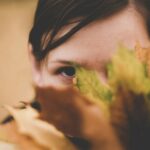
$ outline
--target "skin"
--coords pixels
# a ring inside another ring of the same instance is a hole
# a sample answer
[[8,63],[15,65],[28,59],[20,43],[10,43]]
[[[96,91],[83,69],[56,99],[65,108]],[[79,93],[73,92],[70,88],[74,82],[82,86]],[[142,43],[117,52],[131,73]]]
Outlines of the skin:
[[[73,81],[75,75],[68,75],[66,71],[66,67],[72,68],[73,66],[70,65],[72,62],[80,65],[83,67],[92,69],[96,70],[99,74],[99,76],[103,81],[107,81],[107,77],[105,71],[106,64],[107,64],[115,53],[117,49],[119,43],[122,43],[129,48],[133,49],[138,41],[142,47],[150,47],[149,36],[146,25],[146,21],[143,15],[132,5],[130,5],[122,11],[102,20],[97,20],[84,27],[66,42],[49,53],[45,60],[41,62],[37,62],[35,58],[32,54],[32,45],[29,44],[29,54],[31,62],[33,77],[34,85],[40,89],[50,89],[60,90],[64,89],[66,93],[68,88],[72,87]],[[45,100],[41,95],[39,101],[42,107],[41,118],[55,125],[55,126],[66,134],[83,137],[91,141],[95,150],[96,150],[102,147],[97,144],[106,139],[112,143],[116,143],[116,149],[121,149],[118,140],[113,132],[112,128],[95,104],[88,104],[85,102],[80,102],[78,97],[77,100],[71,98],[71,103],[65,96],[66,102],[62,101],[57,98],[57,102],[54,97],[49,97],[46,92]],[[64,33],[70,29],[70,26],[67,26],[61,30],[58,36]],[[75,116],[73,116],[69,115],[69,107],[74,112],[76,112]],[[95,139],[96,135],[102,135],[100,138],[99,140]],[[110,131],[107,136],[102,130],[106,131]],[[81,122],[76,124],[74,123],[81,119]],[[74,128],[80,128],[80,131],[74,130]],[[103,148],[103,150],[107,149],[109,150],[109,148]],[[75,117],[80,119],[74,120]],[[70,124],[72,124],[72,128],[71,129]],[[66,120],[62,119],[63,118],[67,118]],[[58,108],[57,106],[63,106]],[[111,143],[109,147],[112,147]],[[60,69],[63,67],[65,69]],[[90,128],[93,126],[95,128]],[[112,141],[108,139],[113,139]],[[69,99],[70,97],[68,93]],[[82,121],[82,125],[80,124]],[[73,125],[77,125],[74,127]],[[102,136],[105,138],[101,138]]]
[[[100,77],[105,78],[105,69],[106,63],[110,60],[112,56],[115,52],[117,48],[119,43],[123,43],[126,46],[133,49],[136,45],[137,41],[140,42],[143,47],[149,47],[150,44],[148,32],[146,26],[146,21],[142,15],[132,6],[130,6],[118,13],[110,17],[103,20],[98,20],[88,25],[82,29],[71,38],[65,43],[50,52],[45,61],[41,63],[37,62],[31,52],[32,48],[30,44],[29,48],[29,52],[32,66],[33,78],[35,85],[39,87],[52,87],[60,89],[60,88],[70,86],[73,77],[65,75],[65,71],[58,74],[55,72],[62,67],[70,66],[70,62],[74,62],[81,65],[81,66],[91,68],[89,69],[94,69],[99,73]],[[67,31],[71,27],[65,27],[60,34],[62,34]]]

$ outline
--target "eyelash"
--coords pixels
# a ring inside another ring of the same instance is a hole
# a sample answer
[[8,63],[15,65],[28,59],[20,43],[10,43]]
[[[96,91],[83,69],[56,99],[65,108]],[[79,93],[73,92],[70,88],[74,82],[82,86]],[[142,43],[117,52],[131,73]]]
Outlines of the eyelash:
[[71,66],[63,66],[65,67],[61,67],[56,70],[55,74],[56,74],[63,78],[63,80],[68,82],[72,82],[75,77],[76,73],[75,67]]

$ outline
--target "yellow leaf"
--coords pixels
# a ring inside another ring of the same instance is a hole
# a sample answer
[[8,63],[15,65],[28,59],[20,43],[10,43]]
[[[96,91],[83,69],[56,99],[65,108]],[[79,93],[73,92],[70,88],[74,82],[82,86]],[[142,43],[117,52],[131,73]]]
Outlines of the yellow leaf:
[[6,142],[0,141],[0,150],[17,150],[16,146],[13,144],[8,143]]
[[59,131],[52,125],[46,122],[39,119],[39,113],[34,109],[29,106],[28,106],[24,109],[17,109],[10,106],[5,106],[6,108],[11,114],[14,118],[18,126],[18,129],[20,133],[26,135],[30,137],[36,142],[42,146],[48,148],[46,149],[55,150],[76,150],[76,149],[72,143]]

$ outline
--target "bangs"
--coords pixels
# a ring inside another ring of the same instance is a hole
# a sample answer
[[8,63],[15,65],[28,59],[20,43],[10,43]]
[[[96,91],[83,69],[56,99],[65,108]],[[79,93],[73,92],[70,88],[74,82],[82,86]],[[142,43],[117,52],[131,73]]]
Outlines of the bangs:
[[[94,21],[98,19],[103,19],[116,13],[124,8],[128,5],[128,0],[75,0],[40,0],[38,4],[33,27],[30,33],[29,40],[33,47],[33,53],[37,60],[41,60],[53,49],[59,46],[65,42],[78,31],[85,26],[93,21]],[[75,23],[71,29],[67,32],[58,38],[56,38],[61,29],[66,26],[73,23]]]

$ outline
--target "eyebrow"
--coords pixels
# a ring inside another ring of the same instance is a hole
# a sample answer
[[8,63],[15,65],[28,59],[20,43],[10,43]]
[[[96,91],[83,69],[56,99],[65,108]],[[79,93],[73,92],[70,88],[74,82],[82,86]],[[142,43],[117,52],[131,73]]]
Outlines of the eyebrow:
[[[57,60],[58,59],[51,61],[50,60],[49,64],[54,63],[62,64],[67,65],[75,65],[89,69],[87,68],[91,68],[90,63],[87,61],[82,60],[78,59],[74,60],[76,59],[72,60],[67,60],[59,59]],[[102,63],[98,61],[97,62],[98,65],[99,63],[100,67],[98,68],[102,68],[101,69],[105,67],[105,66],[109,61],[104,62],[106,63]]]
[[78,61],[77,59],[77,61],[65,60],[58,59],[58,60],[51,61],[48,63],[59,63],[67,65],[74,65],[72,64],[82,66],[87,66],[89,64],[87,63],[82,61]]
[[[90,67],[90,63],[87,61],[82,60],[78,59],[78,61],[76,58],[76,61],[59,59],[57,60],[58,59],[51,61],[50,60],[49,64],[53,63],[57,63],[55,64],[59,63],[58,64],[57,68],[59,66],[60,68],[61,64],[63,68],[64,66],[62,65],[67,65],[64,67],[71,66],[69,67],[74,67],[78,66],[83,68],[91,70],[91,69],[96,71],[101,72],[101,71],[106,73],[106,64],[110,62],[108,61],[107,61],[103,64],[104,63],[99,63],[99,61],[97,61],[97,65],[98,65],[96,68],[96,64],[94,68],[91,66]],[[54,69],[56,67],[55,65]]]

